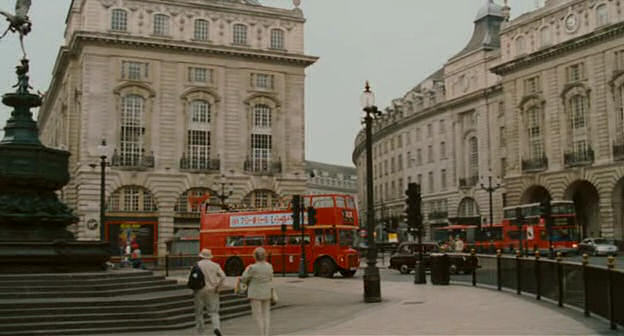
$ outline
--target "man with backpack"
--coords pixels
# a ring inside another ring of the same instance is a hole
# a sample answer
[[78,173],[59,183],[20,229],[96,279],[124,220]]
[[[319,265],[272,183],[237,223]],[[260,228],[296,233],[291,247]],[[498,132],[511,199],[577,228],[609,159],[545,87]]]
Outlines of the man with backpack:
[[198,333],[203,336],[205,329],[205,324],[203,316],[204,307],[210,315],[215,335],[221,336],[220,327],[220,315],[219,317],[220,301],[219,290],[225,280],[226,276],[220,266],[216,263],[211,261],[213,257],[211,250],[207,249],[203,249],[198,256],[202,259],[192,268],[187,286],[194,290],[194,296],[196,323]]

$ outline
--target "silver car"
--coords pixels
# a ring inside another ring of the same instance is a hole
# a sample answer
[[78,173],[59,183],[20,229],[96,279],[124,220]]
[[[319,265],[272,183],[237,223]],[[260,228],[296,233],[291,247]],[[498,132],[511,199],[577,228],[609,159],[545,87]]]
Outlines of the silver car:
[[578,246],[578,250],[579,254],[587,253],[595,256],[602,255],[617,255],[618,251],[618,247],[614,243],[613,241],[608,239],[602,238],[585,238]]

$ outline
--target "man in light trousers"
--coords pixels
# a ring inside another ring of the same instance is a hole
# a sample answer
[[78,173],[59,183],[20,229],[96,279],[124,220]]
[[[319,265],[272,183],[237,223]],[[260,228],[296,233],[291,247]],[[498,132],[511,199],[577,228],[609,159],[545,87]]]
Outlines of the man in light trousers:
[[205,331],[205,324],[203,316],[204,307],[210,315],[215,336],[221,336],[219,311],[220,307],[220,301],[219,290],[225,280],[226,276],[220,266],[216,263],[211,261],[213,257],[211,250],[207,249],[203,249],[198,256],[202,259],[197,263],[204,276],[205,282],[205,287],[199,290],[194,292],[195,313],[197,330],[200,335],[203,335]]

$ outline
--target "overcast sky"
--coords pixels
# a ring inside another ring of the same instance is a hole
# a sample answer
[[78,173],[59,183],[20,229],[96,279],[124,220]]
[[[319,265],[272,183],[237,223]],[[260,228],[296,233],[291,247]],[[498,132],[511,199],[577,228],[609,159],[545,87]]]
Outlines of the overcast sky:
[[[360,128],[361,109],[359,99],[365,80],[370,80],[379,108],[385,108],[393,98],[399,97],[445,63],[448,58],[463,48],[472,34],[473,21],[478,10],[486,0],[303,0],[302,8],[307,19],[305,41],[307,54],[319,56],[320,60],[308,69],[306,91],[306,159],[336,164],[353,165],[351,158],[355,136]],[[59,48],[63,41],[66,14],[71,0],[34,0],[31,11],[33,31],[26,39],[26,46],[31,62],[31,85],[37,90],[45,91],[50,81],[52,68]],[[13,68],[21,57],[17,36],[7,36],[0,43],[0,92],[6,93],[16,81]],[[536,0],[511,0],[512,17],[536,8]],[[260,0],[264,5],[292,8],[292,0]],[[8,107],[0,107],[0,125],[4,125],[9,113]],[[13,11],[15,0],[0,2],[1,9]]]

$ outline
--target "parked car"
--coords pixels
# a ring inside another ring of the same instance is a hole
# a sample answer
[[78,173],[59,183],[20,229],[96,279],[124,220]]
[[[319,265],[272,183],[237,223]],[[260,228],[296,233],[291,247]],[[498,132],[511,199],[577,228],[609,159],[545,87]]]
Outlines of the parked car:
[[577,250],[579,254],[587,253],[595,256],[602,255],[617,255],[618,249],[613,240],[602,238],[587,238],[578,244]]
[[[398,270],[403,274],[408,274],[414,269],[419,257],[419,246],[417,242],[404,242],[399,245],[395,253],[391,256],[389,268]],[[449,254],[449,270],[451,274],[471,272],[473,267],[467,257]],[[437,242],[423,242],[423,262],[426,270],[431,268],[431,254],[440,252],[441,250]]]

